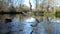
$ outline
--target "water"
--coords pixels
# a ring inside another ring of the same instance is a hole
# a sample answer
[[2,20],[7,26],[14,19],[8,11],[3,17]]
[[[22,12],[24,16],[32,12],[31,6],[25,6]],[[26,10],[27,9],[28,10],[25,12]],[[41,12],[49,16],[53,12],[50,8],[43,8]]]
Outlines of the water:
[[[22,34],[20,33],[25,34],[30,34],[32,31],[33,27],[30,25],[35,25],[37,23],[36,19],[31,17],[31,18],[24,19],[14,18],[11,23],[11,28],[12,26],[11,31],[12,31],[11,34]],[[22,30],[21,32],[19,31]]]
[[[33,17],[30,17],[25,19],[20,19],[19,17],[17,18],[16,17],[14,19],[12,19],[12,22],[6,24],[0,24],[0,32],[5,29],[6,30],[10,31],[10,34],[60,34],[60,20],[57,19],[56,20],[50,20],[50,21],[45,20],[39,23],[37,22],[37,20],[34,18]],[[1,34],[4,34],[4,33],[1,33]],[[37,23],[38,25],[36,25]],[[33,25],[32,27],[31,25]],[[35,25],[36,25],[36,26]]]
[[60,34],[60,19],[57,19],[53,21],[52,24],[53,28],[51,32],[53,32],[50,34]]

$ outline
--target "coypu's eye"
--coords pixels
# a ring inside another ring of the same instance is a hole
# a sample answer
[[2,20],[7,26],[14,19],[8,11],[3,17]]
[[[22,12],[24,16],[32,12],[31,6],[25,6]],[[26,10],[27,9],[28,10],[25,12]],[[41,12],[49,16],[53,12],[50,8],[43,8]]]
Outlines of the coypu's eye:
[[13,22],[12,21],[12,19],[5,19],[5,23]]

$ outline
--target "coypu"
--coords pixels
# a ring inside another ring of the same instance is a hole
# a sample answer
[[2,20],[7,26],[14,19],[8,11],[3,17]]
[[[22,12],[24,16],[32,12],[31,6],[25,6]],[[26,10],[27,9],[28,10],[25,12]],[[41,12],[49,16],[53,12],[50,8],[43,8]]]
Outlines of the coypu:
[[5,19],[5,23],[13,22],[12,21],[12,19]]

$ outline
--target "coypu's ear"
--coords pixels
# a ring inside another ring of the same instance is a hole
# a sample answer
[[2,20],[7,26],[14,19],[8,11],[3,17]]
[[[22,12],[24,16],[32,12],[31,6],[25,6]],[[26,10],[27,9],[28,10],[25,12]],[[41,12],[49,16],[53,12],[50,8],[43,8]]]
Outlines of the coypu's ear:
[[13,22],[12,21],[12,19],[5,19],[5,23]]

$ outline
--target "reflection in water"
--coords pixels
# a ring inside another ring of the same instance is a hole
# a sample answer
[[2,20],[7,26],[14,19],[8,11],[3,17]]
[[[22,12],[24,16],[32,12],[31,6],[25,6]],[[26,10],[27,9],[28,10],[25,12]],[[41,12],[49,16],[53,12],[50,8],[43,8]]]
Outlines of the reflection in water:
[[19,18],[14,18],[11,23],[11,28],[12,26],[11,30],[11,34],[23,34],[22,30],[23,32],[23,24],[21,23]]
[[53,32],[50,34],[60,34],[60,19],[57,19],[53,21],[52,19],[53,23],[52,21],[53,28],[51,32]]
[[31,25],[35,25],[37,23],[36,19],[31,17],[32,18],[25,19],[23,23],[24,23],[24,34],[30,34],[31,33],[33,28],[32,27]]
[[[26,19],[14,18],[14,19],[12,19],[12,22],[8,23],[4,25],[4,24],[0,24],[0,32],[2,32],[2,30],[6,29],[6,30],[9,30],[11,32],[10,34],[60,34],[60,20],[51,20],[51,21],[48,21],[46,20],[39,23],[36,21],[36,19],[32,17]],[[1,34],[4,34],[4,33],[1,33]],[[38,24],[37,26],[36,24]],[[33,26],[31,26],[32,24]],[[36,25],[36,26],[35,25]],[[9,27],[9,28],[8,27]],[[2,29],[3,28],[3,29]]]
[[33,29],[31,25],[35,25],[37,23],[36,19],[31,17],[31,18],[24,19],[14,18],[11,23],[10,23],[12,28],[11,29],[11,34],[30,34],[32,30]]

